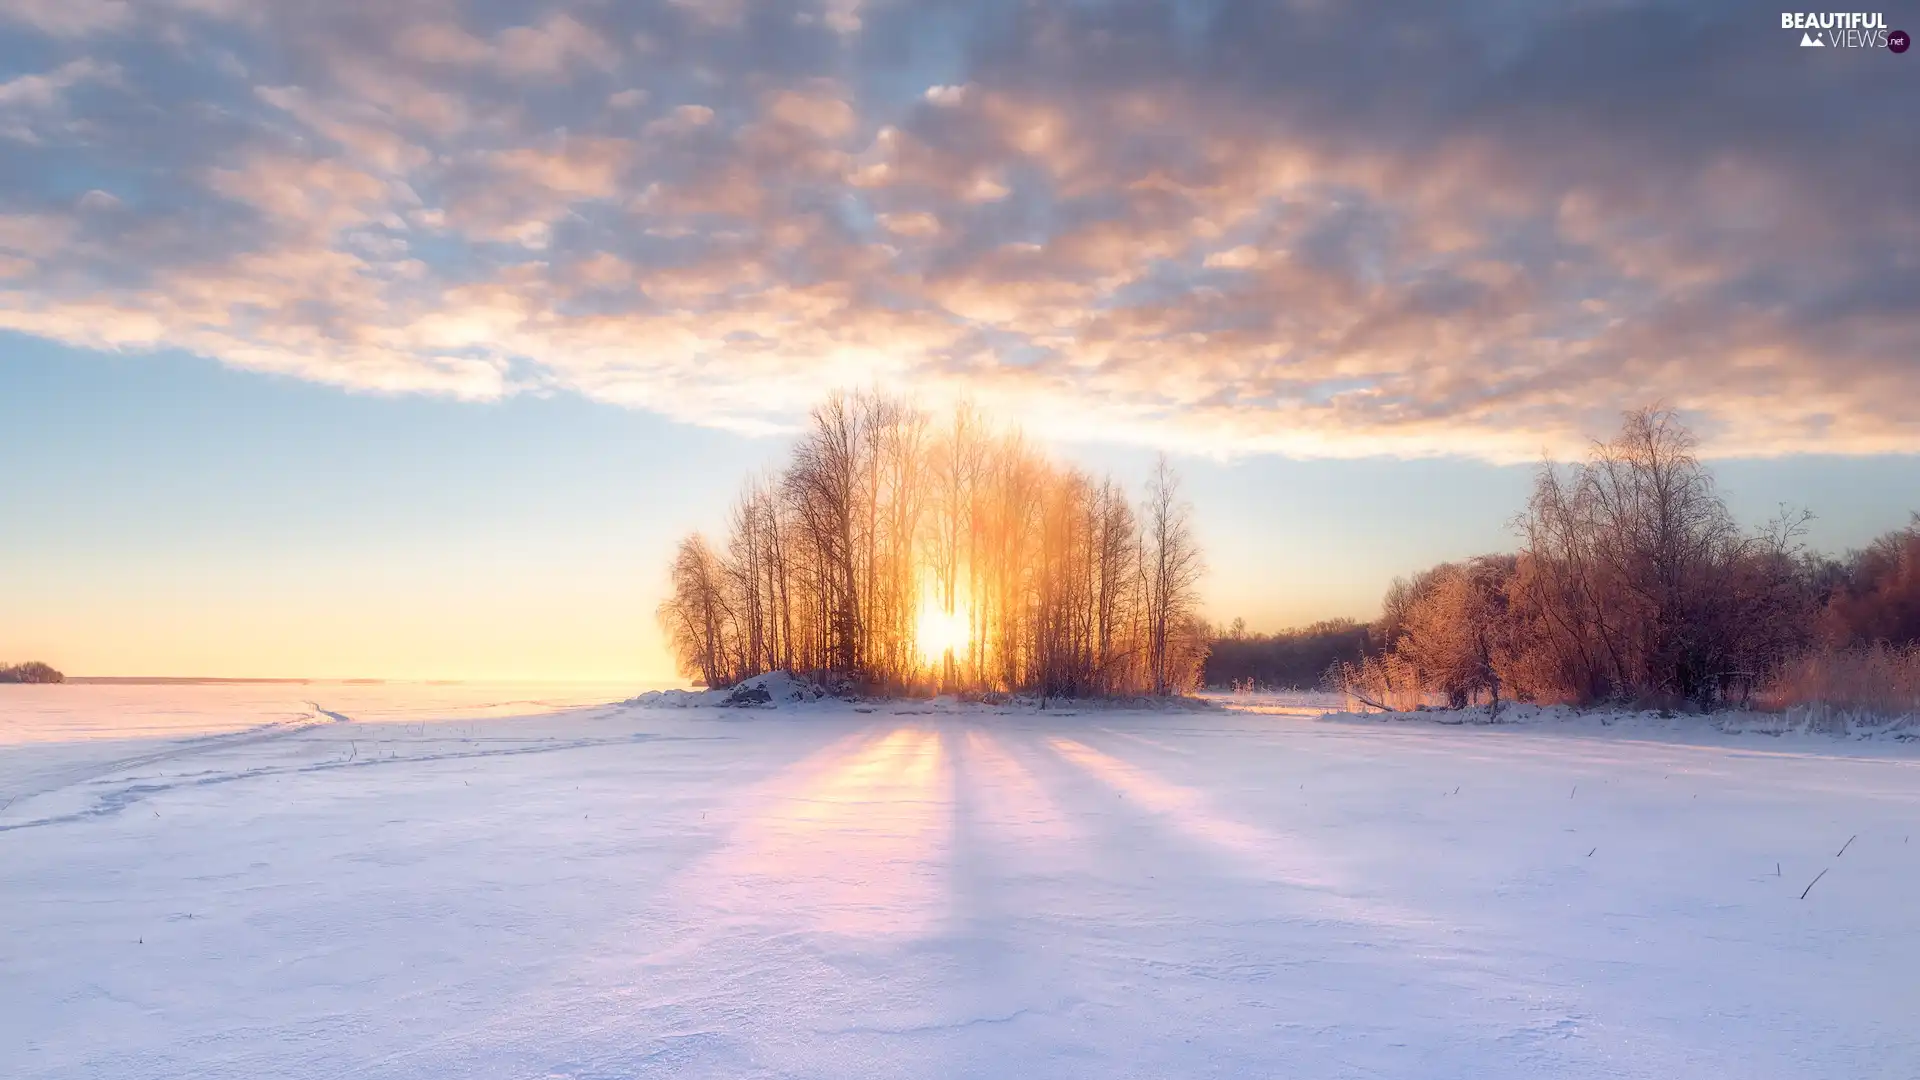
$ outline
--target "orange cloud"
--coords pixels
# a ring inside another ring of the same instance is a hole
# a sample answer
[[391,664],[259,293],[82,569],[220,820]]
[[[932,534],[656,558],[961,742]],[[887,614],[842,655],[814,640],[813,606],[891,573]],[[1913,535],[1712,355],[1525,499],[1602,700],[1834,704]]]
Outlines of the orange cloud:
[[[1920,155],[1876,114],[1838,111],[1844,122],[1759,124],[1777,93],[1733,35],[1689,37],[1700,62],[1649,71],[1609,38],[1570,34],[1562,15],[1515,16],[1503,65],[1421,44],[1461,40],[1467,23],[1454,5],[1389,5],[1404,28],[1362,78],[1313,43],[1372,23],[1349,10],[1231,13],[1192,41],[1105,10],[1035,11],[1018,31],[979,24],[964,58],[926,73],[880,64],[878,15],[853,3],[780,7],[471,5],[154,7],[8,2],[9,25],[58,45],[43,70],[0,83],[0,132],[22,177],[86,162],[87,192],[24,184],[0,198],[0,326],[94,347],[172,347],[343,386],[487,396],[558,388],[714,425],[762,431],[788,424],[828,385],[879,383],[933,397],[964,393],[1069,436],[1124,438],[1218,452],[1468,454],[1506,461],[1575,449],[1619,408],[1658,399],[1690,412],[1713,453],[1920,451],[1919,206],[1897,179],[1920,168]],[[1912,97],[1864,67],[1838,74],[1823,94],[1874,90],[1895,116]],[[168,59],[199,35],[232,61],[188,74]],[[911,3],[886,9],[902,27],[930,14]]]

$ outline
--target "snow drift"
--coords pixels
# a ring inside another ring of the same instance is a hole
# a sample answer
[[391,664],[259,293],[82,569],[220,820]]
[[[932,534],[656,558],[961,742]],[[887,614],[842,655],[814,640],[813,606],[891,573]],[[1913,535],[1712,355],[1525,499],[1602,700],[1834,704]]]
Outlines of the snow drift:
[[744,680],[730,687],[690,690],[673,689],[647,692],[622,702],[624,706],[685,708],[692,707],[767,707],[771,708],[820,700],[829,696],[829,691],[814,681],[786,672],[774,672]]

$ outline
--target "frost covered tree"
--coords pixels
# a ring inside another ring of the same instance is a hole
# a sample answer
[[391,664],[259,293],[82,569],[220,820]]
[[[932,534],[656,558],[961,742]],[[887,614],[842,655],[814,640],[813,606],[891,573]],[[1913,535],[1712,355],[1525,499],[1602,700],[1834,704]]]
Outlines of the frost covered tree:
[[1670,410],[1646,409],[1627,414],[1615,438],[1595,445],[1584,462],[1566,468],[1544,463],[1518,527],[1524,543],[1515,556],[1488,556],[1438,567],[1389,588],[1376,628],[1384,653],[1336,671],[1336,682],[1368,700],[1433,698],[1452,706],[1507,697],[1546,702],[1628,701],[1708,706],[1747,694],[1811,635],[1812,592],[1797,541],[1806,516],[1786,514],[1759,532],[1738,528],[1697,453],[1695,440]]
[[1714,703],[1776,661],[1806,626],[1794,549],[1800,519],[1787,517],[1768,530],[1751,534],[1738,528],[1696,452],[1695,440],[1670,410],[1644,409],[1628,415],[1618,436],[1594,447],[1586,462],[1564,473],[1544,465],[1522,524],[1524,571],[1514,598],[1542,655],[1528,672],[1540,690],[1559,680],[1564,695],[1578,701],[1606,698]]

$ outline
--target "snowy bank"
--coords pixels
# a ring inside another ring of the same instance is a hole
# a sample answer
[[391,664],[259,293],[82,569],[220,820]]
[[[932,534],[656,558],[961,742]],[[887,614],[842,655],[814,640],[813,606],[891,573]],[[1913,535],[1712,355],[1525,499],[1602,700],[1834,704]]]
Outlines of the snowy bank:
[[1830,741],[1834,739],[1906,742],[1920,739],[1920,716],[1887,716],[1821,707],[1801,707],[1779,712],[1732,710],[1709,713],[1682,713],[1666,710],[1597,709],[1510,703],[1495,710],[1482,706],[1459,709],[1430,708],[1411,711],[1362,711],[1334,710],[1322,714],[1324,720],[1359,723],[1423,723],[1453,726],[1494,726],[1577,731],[1608,729],[1686,734],[1707,732],[1730,735],[1794,736]]
[[891,711],[958,712],[991,709],[1041,712],[1091,710],[1207,711],[1219,707],[1211,696],[1088,698],[1047,697],[1026,693],[970,692],[924,697],[857,694],[849,685],[833,689],[793,673],[777,672],[747,679],[730,687],[701,690],[674,689],[648,692],[618,703],[625,707],[656,708],[779,708],[821,702],[836,704],[859,703],[863,708],[886,707]]

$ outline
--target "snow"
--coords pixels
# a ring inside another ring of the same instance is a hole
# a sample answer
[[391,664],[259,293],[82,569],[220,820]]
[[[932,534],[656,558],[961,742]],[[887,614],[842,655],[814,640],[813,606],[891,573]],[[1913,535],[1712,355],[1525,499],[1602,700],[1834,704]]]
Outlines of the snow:
[[1581,709],[1562,705],[1545,706],[1508,702],[1496,707],[1481,705],[1462,709],[1432,708],[1412,712],[1348,711],[1352,705],[1338,692],[1281,692],[1227,693],[1209,692],[1203,698],[1217,705],[1245,712],[1314,717],[1325,721],[1364,724],[1436,724],[1452,726],[1502,726],[1598,734],[1610,730],[1637,738],[1707,745],[1742,745],[1744,740],[1719,737],[1761,735],[1812,748],[1830,748],[1835,739],[1902,744],[1920,741],[1920,715],[1889,715],[1820,706],[1799,707],[1780,712],[1729,710],[1703,715],[1660,710]]
[[[1203,712],[816,701],[772,709],[603,705],[517,717],[370,688],[351,707],[300,688],[252,689],[70,686],[0,690],[0,1072],[7,1077],[568,1077],[691,1076],[1908,1077],[1920,1072],[1920,947],[1919,748],[1909,741],[1724,730],[1700,718],[1536,716],[1496,725],[1323,714],[1336,703],[1303,695],[1221,695]],[[116,717],[203,715],[121,737]]]
[[815,683],[787,672],[775,672],[743,680],[734,686],[699,690],[670,689],[647,692],[622,702],[623,705],[662,708],[683,708],[705,706],[728,707],[774,707],[821,700],[827,696],[826,690]]

